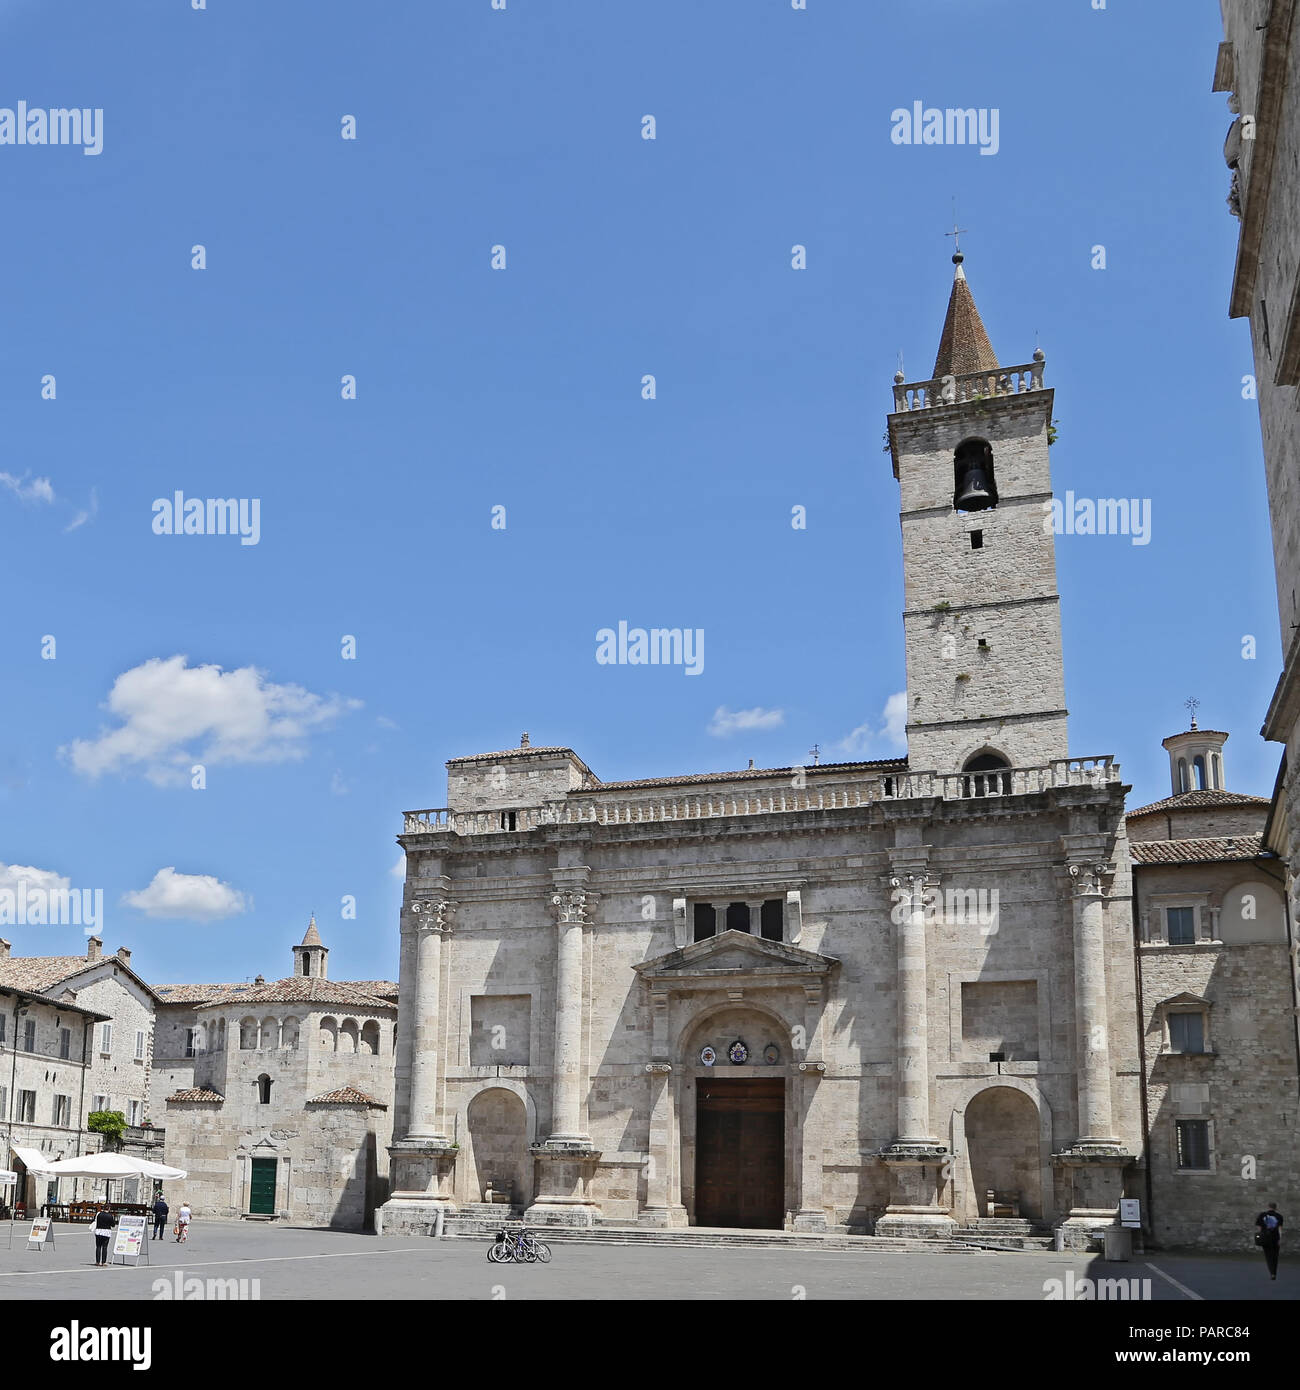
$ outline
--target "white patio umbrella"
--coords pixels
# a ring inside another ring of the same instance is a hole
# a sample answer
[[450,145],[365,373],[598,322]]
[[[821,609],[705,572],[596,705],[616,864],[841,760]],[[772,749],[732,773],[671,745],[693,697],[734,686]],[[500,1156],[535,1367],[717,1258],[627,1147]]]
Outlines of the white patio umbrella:
[[57,1177],[118,1179],[132,1177],[145,1177],[153,1179],[182,1179],[188,1176],[187,1171],[123,1153],[103,1152],[48,1163],[41,1171],[42,1176]]

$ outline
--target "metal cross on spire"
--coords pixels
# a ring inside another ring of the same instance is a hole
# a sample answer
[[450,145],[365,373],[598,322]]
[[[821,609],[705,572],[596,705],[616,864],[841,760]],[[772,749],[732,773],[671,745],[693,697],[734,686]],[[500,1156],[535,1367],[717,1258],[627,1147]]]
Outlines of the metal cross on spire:
[[814,765],[818,765],[820,758],[820,749],[819,744],[814,744],[811,750],[809,750],[809,754],[813,759]]
[[945,236],[952,236],[954,239],[954,251],[955,255],[961,255],[959,240],[960,235],[970,230],[962,228],[957,224],[959,220],[957,216],[955,197],[953,198],[953,231],[945,233]]
[[1191,717],[1191,730],[1197,729],[1197,723],[1196,714],[1202,701],[1194,697],[1190,697],[1184,702],[1184,707],[1188,709]]

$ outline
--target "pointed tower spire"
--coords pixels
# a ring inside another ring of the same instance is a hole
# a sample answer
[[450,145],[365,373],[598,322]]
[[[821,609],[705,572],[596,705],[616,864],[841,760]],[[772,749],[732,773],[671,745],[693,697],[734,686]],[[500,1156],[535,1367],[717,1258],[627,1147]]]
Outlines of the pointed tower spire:
[[301,944],[293,947],[294,965],[294,975],[312,978],[326,978],[328,948],[324,946],[318,931],[313,913]]
[[956,376],[968,373],[997,370],[999,364],[976,306],[963,270],[964,254],[957,249],[951,258],[955,267],[953,284],[933,375],[936,380],[948,375]]

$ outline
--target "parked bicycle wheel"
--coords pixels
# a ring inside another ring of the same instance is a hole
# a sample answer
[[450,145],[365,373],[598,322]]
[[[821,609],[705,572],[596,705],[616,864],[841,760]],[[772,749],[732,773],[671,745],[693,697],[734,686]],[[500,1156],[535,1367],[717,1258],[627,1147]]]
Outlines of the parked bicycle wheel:
[[549,1263],[551,1259],[551,1251],[549,1246],[545,1242],[537,1241],[532,1243],[536,1254],[537,1260],[542,1263]]
[[487,1258],[490,1263],[510,1262],[510,1248],[507,1242],[503,1240],[499,1240],[488,1247]]

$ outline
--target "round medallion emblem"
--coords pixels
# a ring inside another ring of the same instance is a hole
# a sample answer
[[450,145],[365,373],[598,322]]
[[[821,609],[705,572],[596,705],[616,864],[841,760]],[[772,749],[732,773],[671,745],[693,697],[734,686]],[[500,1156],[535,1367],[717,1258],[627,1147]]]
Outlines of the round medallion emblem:
[[763,1053],[763,1059],[766,1064],[773,1065],[780,1063],[781,1055],[779,1047],[774,1043],[770,1043],[765,1046]]
[[700,1053],[700,1059],[703,1065],[710,1067],[714,1065],[716,1061],[716,1051],[710,1046],[705,1046]]
[[729,1048],[727,1054],[731,1062],[737,1065],[744,1064],[749,1058],[748,1049],[742,1040],[736,1040]]

